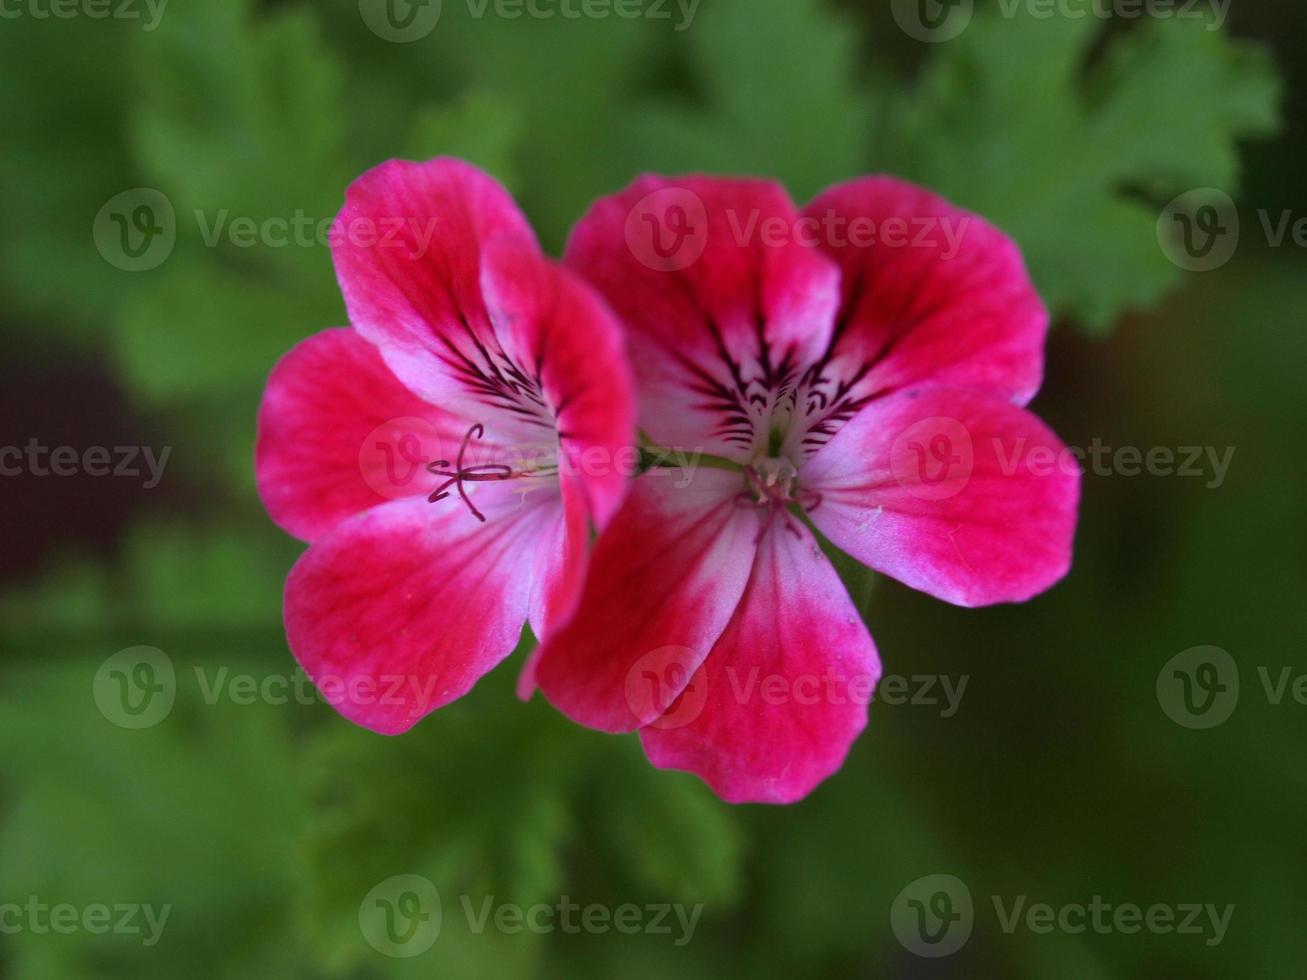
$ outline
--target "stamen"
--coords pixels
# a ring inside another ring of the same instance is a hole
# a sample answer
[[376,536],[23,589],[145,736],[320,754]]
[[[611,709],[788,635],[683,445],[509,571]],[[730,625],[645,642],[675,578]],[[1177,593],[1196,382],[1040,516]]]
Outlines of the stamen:
[[473,515],[481,522],[486,522],[486,517],[477,509],[468,496],[464,487],[464,482],[480,482],[501,481],[511,479],[516,475],[510,466],[503,464],[489,464],[465,467],[464,458],[469,443],[473,438],[480,439],[484,434],[483,424],[477,423],[471,427],[465,435],[459,450],[454,471],[448,473],[449,461],[443,460],[429,464],[426,469],[434,475],[448,478],[428,496],[428,502],[435,503],[449,496],[449,487],[453,485]]

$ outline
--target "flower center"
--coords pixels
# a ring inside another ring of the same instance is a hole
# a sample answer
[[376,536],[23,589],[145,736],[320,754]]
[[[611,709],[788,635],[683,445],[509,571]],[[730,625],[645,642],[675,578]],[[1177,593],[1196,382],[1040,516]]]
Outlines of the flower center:
[[794,464],[786,458],[764,457],[756,460],[745,469],[746,483],[751,502],[759,506],[778,505],[784,507],[796,501],[798,471]]

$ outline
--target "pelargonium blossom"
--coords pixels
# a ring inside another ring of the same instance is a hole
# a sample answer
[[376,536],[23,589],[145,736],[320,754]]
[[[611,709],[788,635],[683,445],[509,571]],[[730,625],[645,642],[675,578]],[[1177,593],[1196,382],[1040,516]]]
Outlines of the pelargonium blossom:
[[602,529],[619,507],[628,480],[617,461],[633,436],[631,380],[618,325],[600,297],[577,276],[545,259],[522,213],[499,183],[468,164],[443,158],[423,164],[391,161],[355,180],[333,229],[332,254],[351,326],[315,334],[287,353],[269,378],[259,416],[256,473],[261,498],[276,523],[311,545],[288,576],[283,612],[289,645],[306,673],[344,716],[379,733],[396,734],[462,694],[515,648],[525,621],[541,636],[572,614],[584,576],[591,522]]
[[864,565],[950,603],[966,606],[1025,601],[1055,583],[1069,568],[1079,492],[1079,473],[1033,465],[1035,458],[1062,459],[1060,440],[1025,407],[1041,383],[1048,316],[1014,243],[993,226],[924,190],[889,178],[867,178],[834,187],[799,213],[782,187],[763,181],[648,176],[594,206],[573,232],[564,260],[599,289],[624,323],[636,373],[642,435],[655,445],[707,452],[690,486],[678,489],[655,469],[641,475],[596,549],[577,614],[540,649],[536,679],[547,699],[575,721],[610,733],[637,731],[654,766],[693,771],[727,801],[794,802],[839,768],[867,719],[867,701],[881,670],[874,642],[813,531]]

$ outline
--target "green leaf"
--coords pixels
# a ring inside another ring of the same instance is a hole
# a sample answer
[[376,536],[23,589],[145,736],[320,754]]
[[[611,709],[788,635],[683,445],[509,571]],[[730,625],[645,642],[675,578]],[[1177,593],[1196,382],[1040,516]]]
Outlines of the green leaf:
[[[1106,332],[1124,310],[1151,305],[1181,274],[1156,245],[1156,224],[1162,204],[1193,187],[1215,185],[1233,194],[1238,178],[1237,140],[1274,133],[1277,126],[1278,83],[1268,54],[1257,45],[1227,39],[1205,18],[1155,20],[1110,43],[1101,65],[1085,68],[1102,21],[1092,16],[1037,18],[1026,5],[1017,5],[1011,16],[979,16],[959,38],[939,48],[920,83],[890,116],[883,160],[886,166],[941,192],[1002,226],[1022,245],[1039,288],[1057,314],[1071,316],[1092,332]],[[1083,13],[1090,0],[1070,0]]]
[[143,68],[146,97],[135,118],[136,144],[141,161],[174,200],[179,212],[194,208],[222,209],[257,219],[286,215],[299,206],[318,218],[331,216],[348,177],[340,162],[344,123],[340,100],[341,70],[322,42],[313,13],[301,7],[255,20],[252,0],[235,0],[224,4],[180,5],[170,11],[144,47]]
[[857,33],[814,0],[723,0],[705,8],[687,36],[695,74],[703,90],[702,105],[655,104],[637,112],[632,128],[643,169],[667,172],[700,171],[767,175],[781,179],[798,201],[805,200],[830,183],[865,172],[874,103],[855,81]]
[[410,156],[420,160],[438,156],[454,156],[476,164],[496,176],[511,188],[518,184],[513,162],[513,155],[521,139],[522,119],[510,102],[499,96],[482,93],[469,95],[455,105],[431,107],[421,111],[414,122],[410,145]]

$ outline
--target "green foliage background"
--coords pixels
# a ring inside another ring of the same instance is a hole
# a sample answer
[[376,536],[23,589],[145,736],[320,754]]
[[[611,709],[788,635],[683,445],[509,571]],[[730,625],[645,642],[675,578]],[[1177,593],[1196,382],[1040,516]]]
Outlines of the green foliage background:
[[[0,968],[17,977],[682,977],[748,976],[1289,977],[1301,974],[1305,707],[1267,703],[1255,667],[1304,669],[1303,359],[1303,250],[1266,247],[1256,209],[1304,217],[1303,10],[1287,0],[1236,10],[1223,33],[1201,21],[1005,16],[985,2],[961,38],[932,46],[905,37],[882,4],[809,0],[705,0],[686,31],[661,20],[478,18],[452,0],[429,38],[398,46],[368,32],[353,1],[174,0],[153,32],[134,20],[0,20],[0,296],[6,344],[4,444],[91,441],[97,414],[117,419],[120,443],[175,447],[160,488],[114,495],[92,480],[73,497],[5,477],[7,539],[38,544],[9,552],[0,611],[0,901],[172,903],[164,940],[148,949],[134,935],[0,935]],[[194,672],[285,676],[294,668],[280,629],[281,581],[300,549],[269,523],[254,497],[250,462],[255,408],[270,365],[299,338],[345,318],[325,247],[207,246],[196,216],[332,217],[351,178],[388,156],[464,155],[507,181],[554,252],[588,202],[645,170],[747,172],[782,178],[800,201],[833,182],[876,170],[912,177],[987,215],[1017,236],[1058,319],[1039,409],[1070,445],[1238,447],[1224,486],[1177,478],[1087,476],[1075,571],[1057,590],[1023,607],[960,611],[882,581],[866,613],[889,673],[969,676],[960,711],[880,703],[844,770],[800,806],[725,807],[693,777],[652,771],[634,742],[575,729],[538,700],[523,707],[511,695],[518,658],[402,739],[383,739],[349,726],[323,705],[208,704]],[[703,903],[694,941],[678,948],[666,936],[471,934],[455,896],[511,902]],[[1231,931],[1218,947],[1187,936],[1003,933],[987,896],[1054,902],[1234,903]],[[1161,207],[1181,192],[1209,185],[1237,195],[1246,227],[1235,261],[1215,273],[1184,274],[1163,256],[1154,231]],[[977,932],[943,964],[916,960],[892,936],[888,908],[908,881],[937,871],[959,875],[978,898]],[[1158,669],[1181,649],[1210,642],[1240,662],[1246,692],[1233,719],[1211,732],[1186,731],[1165,717],[1153,692]],[[379,880],[403,872],[429,876],[445,896],[444,931],[431,951],[413,960],[386,960],[358,930],[358,903]],[[163,648],[178,666],[178,705],[160,726],[133,732],[108,724],[91,699],[92,677],[107,655],[138,643]],[[101,204],[129,187],[159,188],[177,208],[178,247],[158,270],[124,274],[98,255],[89,230]]]

